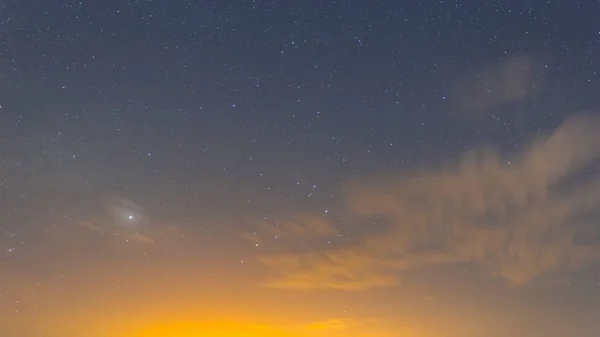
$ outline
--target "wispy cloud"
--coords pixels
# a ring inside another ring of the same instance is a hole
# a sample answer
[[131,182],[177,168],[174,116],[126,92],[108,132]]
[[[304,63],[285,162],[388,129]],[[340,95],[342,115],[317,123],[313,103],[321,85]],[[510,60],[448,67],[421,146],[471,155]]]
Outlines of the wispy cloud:
[[266,286],[276,288],[316,289],[323,288],[331,288],[343,290],[359,290],[367,288],[388,286],[396,284],[397,280],[395,276],[385,271],[384,268],[370,251],[366,250],[362,244],[341,249],[326,251],[297,254],[265,256],[260,259],[266,265],[277,270],[283,275],[279,278],[268,280],[262,283]]
[[260,222],[259,225],[262,232],[269,233],[272,235],[284,237],[285,236],[291,236],[309,239],[316,238],[332,237],[338,234],[339,230],[332,225],[327,219],[314,214],[302,213],[298,213],[279,218],[277,217],[270,218]]
[[[170,225],[168,226],[156,224],[146,215],[142,208],[130,200],[119,197],[111,197],[104,201],[104,205],[99,207],[105,210],[88,219],[75,221],[75,225],[80,228],[97,234],[108,239],[128,242],[132,242],[144,244],[167,243],[172,241],[181,236],[181,231],[175,226]],[[72,231],[69,236],[77,236]]]
[[358,318],[341,317],[337,318],[332,318],[314,322],[312,322],[301,327],[297,330],[304,331],[304,336],[345,336],[349,335],[367,337],[379,337],[388,336],[388,334],[381,333],[378,328],[381,324],[381,320],[374,318]]
[[350,328],[352,322],[347,319],[332,319],[328,320],[322,321],[312,323],[307,325],[305,329],[312,330],[345,330]]
[[508,57],[497,64],[477,69],[460,81],[457,85],[460,108],[464,111],[470,113],[478,112],[498,107],[511,102],[520,101],[535,96],[540,93],[543,88],[544,82],[542,81],[536,60],[532,55],[515,55]]
[[263,219],[252,221],[254,225],[250,230],[241,230],[239,233],[242,239],[254,244],[260,244],[266,237],[269,241],[275,238],[284,240],[291,238],[295,240],[301,240],[308,241],[320,239],[329,239],[340,235],[340,230],[335,226],[326,218],[312,213],[302,212],[291,212],[283,216],[270,216]]
[[384,231],[368,234],[348,245],[319,251],[263,256],[262,262],[280,273],[280,277],[265,281],[265,286],[303,289],[330,288],[354,290],[395,285],[403,272],[426,267],[469,263],[476,264],[514,284],[523,284],[539,276],[558,270],[575,271],[584,264],[600,262],[600,243],[593,240],[598,237],[597,210],[600,205],[600,176],[595,165],[600,158],[600,119],[589,116],[578,116],[567,121],[550,135],[539,137],[516,156],[506,158],[490,149],[468,153],[454,164],[446,167],[427,168],[354,182],[348,190],[346,205],[348,215],[365,220],[377,216],[385,218],[388,224]]

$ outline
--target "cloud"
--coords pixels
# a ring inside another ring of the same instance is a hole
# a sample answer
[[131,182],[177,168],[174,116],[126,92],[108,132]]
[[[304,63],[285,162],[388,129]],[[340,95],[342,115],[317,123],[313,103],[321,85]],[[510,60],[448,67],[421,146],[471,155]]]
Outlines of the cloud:
[[351,334],[353,336],[360,336],[365,337],[369,336],[373,337],[377,336],[379,337],[388,336],[388,334],[384,334],[378,330],[382,323],[381,320],[374,318],[359,318],[339,317],[313,322],[300,327],[299,331],[303,331],[305,332],[304,336],[338,336]]
[[513,55],[503,60],[495,65],[483,67],[475,71],[464,78],[457,84],[460,108],[464,111],[470,113],[483,111],[494,108],[513,102],[524,100],[539,94],[543,88],[543,83],[540,79],[539,73],[536,68],[537,64],[535,59],[529,55]]
[[476,264],[490,273],[494,273],[515,284],[524,284],[542,275],[556,271],[575,271],[584,264],[600,262],[600,241],[597,211],[600,205],[600,176],[598,172],[600,157],[600,118],[588,116],[577,116],[567,121],[550,135],[537,138],[518,155],[507,158],[490,149],[467,153],[454,164],[436,168],[426,168],[351,182],[345,204],[348,215],[358,219],[385,218],[387,225],[384,230],[370,231],[348,245],[312,252],[292,252],[261,257],[262,262],[279,273],[279,277],[267,280],[264,285],[279,288],[313,289],[328,288],[355,290],[396,285],[402,272],[454,264]]
[[383,266],[379,265],[379,261],[369,252],[365,250],[360,246],[353,246],[348,248],[329,251],[296,254],[268,256],[262,257],[261,261],[266,265],[279,271],[283,276],[279,278],[265,281],[263,285],[274,288],[316,289],[323,288],[331,288],[343,290],[361,290],[366,288],[390,286],[396,284],[397,280],[395,276],[385,271]]
[[130,240],[135,242],[152,244],[156,242],[155,238],[147,234],[142,234],[138,232],[134,233],[126,233],[125,236],[126,240]]
[[239,235],[243,239],[253,244],[259,244],[265,238],[271,240],[275,237],[283,240],[290,238],[309,241],[310,240],[331,238],[340,235],[340,230],[333,225],[328,219],[315,214],[304,212],[292,212],[284,216],[277,216],[267,217],[261,220],[253,221],[254,224],[253,231],[240,231]]
[[[110,197],[99,203],[101,211],[86,220],[79,220],[75,222],[76,226],[106,238],[123,242],[132,242],[144,244],[166,243],[173,242],[176,238],[181,237],[181,231],[175,226],[167,226],[154,223],[150,218],[146,216],[142,208],[132,201],[121,197]],[[76,235],[76,233],[72,233],[68,236]]]
[[[91,221],[81,221],[76,223],[76,226],[106,237],[127,242],[135,242],[149,244],[155,243],[157,238],[162,238],[165,236],[155,229],[141,228],[137,231],[133,229],[126,229],[109,226],[104,223]],[[140,231],[144,231],[146,233],[141,233]]]
[[[130,242],[143,244],[170,243],[175,242],[182,234],[178,227],[172,226],[152,226],[129,228],[121,228],[112,226],[102,222],[84,221],[76,222],[77,227],[84,229],[99,235],[109,240],[114,240],[122,242]],[[69,236],[73,236],[72,232]]]
[[274,217],[260,222],[260,227],[262,231],[273,235],[282,237],[287,236],[293,236],[307,239],[328,237],[332,237],[338,234],[339,230],[332,225],[326,218],[308,213],[297,213],[283,218]]
[[349,329],[352,324],[351,320],[345,319],[330,319],[330,320],[315,322],[310,324],[306,326],[306,329],[311,330],[345,330]]

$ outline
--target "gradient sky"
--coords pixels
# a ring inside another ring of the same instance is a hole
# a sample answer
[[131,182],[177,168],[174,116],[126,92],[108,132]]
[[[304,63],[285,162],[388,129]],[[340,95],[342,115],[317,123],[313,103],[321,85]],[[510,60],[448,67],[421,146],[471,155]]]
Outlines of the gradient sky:
[[598,336],[600,303],[600,113],[600,4],[596,1],[358,1],[0,0],[0,335],[18,337],[232,337],[393,337]]

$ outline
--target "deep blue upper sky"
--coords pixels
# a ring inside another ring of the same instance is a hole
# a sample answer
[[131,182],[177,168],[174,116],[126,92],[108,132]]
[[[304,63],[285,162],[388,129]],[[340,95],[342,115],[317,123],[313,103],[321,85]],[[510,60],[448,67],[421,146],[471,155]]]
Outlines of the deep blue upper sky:
[[[597,60],[600,47],[595,3],[523,1],[505,2],[452,1],[426,4],[418,2],[306,1],[199,2],[195,1],[94,1],[3,1],[1,29],[2,133],[10,159],[25,151],[33,152],[29,157],[37,157],[41,147],[50,146],[63,165],[82,173],[103,167],[105,179],[118,179],[113,175],[138,174],[140,180],[171,180],[160,173],[173,167],[183,172],[190,165],[216,177],[225,166],[234,176],[257,170],[286,175],[292,169],[343,173],[392,167],[470,146],[481,141],[512,145],[527,131],[555,127],[569,113],[597,106]],[[517,105],[489,108],[478,121],[467,120],[455,103],[457,82],[464,76],[518,53],[540,57],[538,76],[551,85],[540,95]],[[165,166],[162,158],[180,154]]]

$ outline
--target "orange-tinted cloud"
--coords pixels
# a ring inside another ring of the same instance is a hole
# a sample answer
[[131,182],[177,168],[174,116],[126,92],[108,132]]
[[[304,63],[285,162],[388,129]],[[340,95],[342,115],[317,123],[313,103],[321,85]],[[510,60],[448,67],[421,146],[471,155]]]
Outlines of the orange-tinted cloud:
[[329,251],[296,254],[268,256],[262,257],[261,260],[264,264],[281,272],[283,276],[264,282],[265,286],[276,288],[314,289],[325,288],[331,288],[343,290],[361,290],[366,288],[390,286],[397,283],[396,277],[385,270],[385,266],[379,264],[379,260],[362,246],[352,246],[347,248]]
[[[298,330],[305,331],[304,336],[308,337],[327,336],[342,336],[379,337],[390,336],[390,334],[382,332],[378,328],[381,324],[380,320],[372,318],[350,318],[345,317],[341,318],[333,318],[310,323]],[[407,329],[401,332],[404,337],[405,336],[411,335]]]
[[402,272],[423,268],[454,264],[476,264],[516,284],[523,284],[539,276],[559,269],[569,271],[577,270],[585,263],[600,262],[600,244],[591,239],[583,240],[577,238],[593,238],[598,228],[590,216],[600,205],[600,176],[593,168],[600,159],[600,119],[588,116],[578,116],[567,121],[551,135],[538,138],[515,157],[505,158],[495,151],[489,150],[468,153],[454,165],[430,169],[423,169],[353,182],[348,190],[346,202],[347,212],[355,218],[370,219],[378,215],[389,222],[385,230],[369,234],[348,245],[317,252],[283,254],[262,257],[263,263],[281,273],[279,277],[268,280],[265,284],[272,287],[305,289],[326,288],[354,290],[395,285]]
[[280,219],[278,218],[266,219],[260,223],[261,227],[264,231],[273,235],[282,237],[290,235],[297,237],[309,239],[314,238],[332,237],[338,234],[339,230],[334,227],[327,219],[313,214],[301,213],[297,213],[297,214]]
[[327,219],[319,215],[303,212],[296,212],[280,217],[269,217],[254,222],[256,225],[253,232],[243,231],[239,233],[242,238],[254,244],[260,244],[262,239],[267,238],[270,240],[274,238],[282,238],[280,239],[291,238],[305,240],[310,240],[331,238],[339,235],[340,231]]
[[352,323],[349,319],[331,319],[330,320],[315,322],[307,325],[305,329],[312,330],[317,330],[321,331],[326,330],[346,330],[350,328]]

